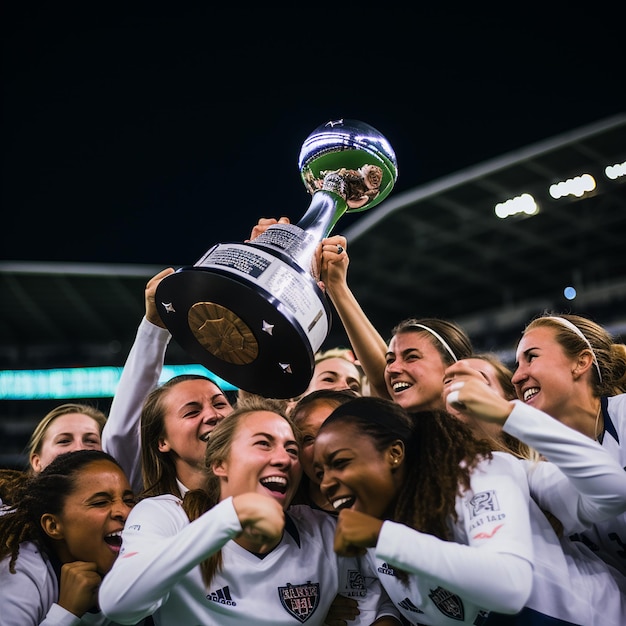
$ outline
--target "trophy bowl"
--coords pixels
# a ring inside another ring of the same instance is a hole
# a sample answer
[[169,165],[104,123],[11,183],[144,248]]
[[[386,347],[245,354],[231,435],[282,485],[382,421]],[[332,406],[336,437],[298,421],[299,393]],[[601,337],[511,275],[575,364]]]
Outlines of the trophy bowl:
[[325,295],[318,285],[316,251],[343,214],[368,210],[383,200],[391,191],[397,178],[396,157],[387,140],[373,127],[357,120],[335,120],[319,126],[305,140],[299,156],[299,167],[302,181],[312,197],[307,211],[297,224],[274,224],[256,239],[243,243],[220,243],[213,246],[192,266],[183,267],[161,280],[155,292],[158,312],[172,336],[191,357],[221,378],[240,389],[269,398],[295,398],[307,388],[314,370],[314,355],[330,332],[331,312]]

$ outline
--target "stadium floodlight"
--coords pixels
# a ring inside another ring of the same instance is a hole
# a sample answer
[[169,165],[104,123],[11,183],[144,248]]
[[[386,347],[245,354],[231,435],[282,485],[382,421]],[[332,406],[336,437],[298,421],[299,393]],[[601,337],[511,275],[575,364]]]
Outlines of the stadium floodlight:
[[586,173],[554,184],[550,186],[549,191],[550,194],[555,200],[569,195],[572,195],[578,198],[596,189],[596,182],[593,176]]
[[619,163],[609,166],[605,167],[605,175],[611,180],[615,180],[618,178],[626,175],[626,160],[625,162]]
[[502,219],[519,214],[534,215],[539,212],[539,207],[533,196],[528,193],[524,193],[519,196],[510,199],[502,203],[498,203],[494,208],[495,215]]

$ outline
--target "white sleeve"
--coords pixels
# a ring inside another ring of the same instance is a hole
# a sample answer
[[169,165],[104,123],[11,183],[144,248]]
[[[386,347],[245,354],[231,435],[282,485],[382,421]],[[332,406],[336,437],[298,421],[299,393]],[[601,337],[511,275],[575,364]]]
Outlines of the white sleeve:
[[162,371],[166,350],[171,337],[169,331],[153,324],[144,317],[139,326],[135,339],[124,366],[111,406],[108,419],[102,433],[102,448],[114,457],[120,464],[124,470],[134,491],[139,494],[143,489],[140,450],[140,415],[145,398],[157,385]]
[[45,620],[39,626],[79,626],[84,623],[81,618],[68,611],[55,603],[50,608]]
[[541,507],[555,514],[569,532],[578,532],[595,523],[614,518],[626,512],[626,472],[604,447],[597,442],[546,414],[520,401],[514,401],[514,408],[504,425],[503,430],[531,446],[544,456],[550,463],[526,463],[531,494]]
[[522,609],[530,596],[533,582],[533,541],[528,506],[528,492],[524,491],[526,480],[521,467],[519,475],[495,456],[487,472],[480,471],[487,466],[483,463],[472,474],[471,491],[464,494],[457,506],[457,512],[463,512],[463,531],[467,544],[454,541],[446,541],[395,522],[384,521],[375,550],[376,557],[411,574],[427,577],[431,581],[487,610],[505,613],[515,613]]
[[157,610],[167,598],[172,587],[192,569],[240,533],[242,529],[231,498],[222,501],[190,524],[181,506],[181,501],[172,495],[143,499],[131,511],[123,532],[123,547],[111,570],[104,578],[99,591],[99,601],[102,612],[110,619],[122,624],[134,624]]
[[80,618],[55,603],[58,598],[58,582],[50,567],[31,543],[20,544],[20,551],[15,566],[16,574],[9,572],[9,556],[0,562],[0,623],[4,626],[74,626],[82,623]]

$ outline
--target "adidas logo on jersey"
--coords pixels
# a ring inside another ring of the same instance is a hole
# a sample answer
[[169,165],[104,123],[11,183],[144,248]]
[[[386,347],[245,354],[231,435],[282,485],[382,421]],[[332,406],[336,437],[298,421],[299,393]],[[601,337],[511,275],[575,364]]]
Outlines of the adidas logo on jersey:
[[383,564],[379,567],[378,568],[378,572],[384,574],[392,576],[396,576],[394,569],[385,562],[383,562]]
[[399,603],[399,607],[405,610],[418,613],[423,613],[423,611],[413,604],[411,600],[407,597]]
[[221,604],[232,606],[236,606],[236,602],[232,599],[228,585],[216,591],[209,593],[206,597],[207,600]]

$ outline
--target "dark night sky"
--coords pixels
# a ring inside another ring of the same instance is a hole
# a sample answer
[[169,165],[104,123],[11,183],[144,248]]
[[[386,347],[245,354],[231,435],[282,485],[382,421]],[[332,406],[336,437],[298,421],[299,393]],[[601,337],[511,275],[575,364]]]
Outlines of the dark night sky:
[[[393,195],[485,160],[624,111],[623,32],[610,4],[603,12],[601,2],[560,22],[555,9],[531,12],[529,5],[508,6],[504,15],[473,5],[458,11],[449,2],[433,8],[352,5],[349,9],[317,4],[281,13],[264,5],[252,10],[237,2],[228,8],[182,2],[166,10],[152,7],[115,10],[85,2],[72,11],[50,3],[3,10],[2,223],[0,229],[0,259],[9,260],[145,263],[164,266],[194,263],[213,243],[244,240],[258,217],[286,215],[297,223],[311,200],[300,180],[297,163],[301,144],[314,127],[340,117],[362,120],[384,133],[396,152],[400,174]],[[342,218],[335,232],[359,215]]]

